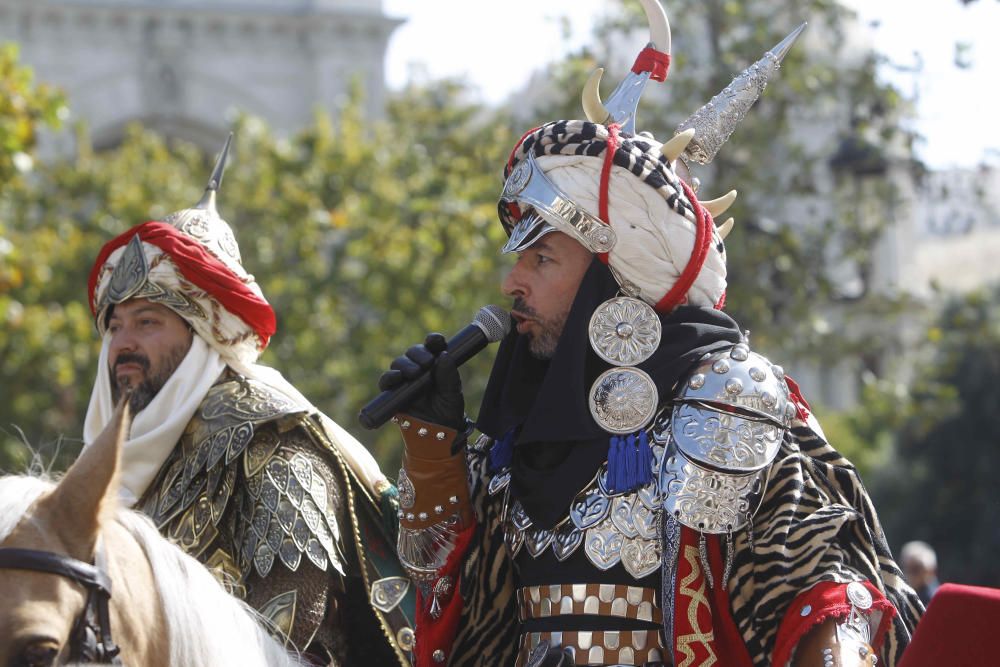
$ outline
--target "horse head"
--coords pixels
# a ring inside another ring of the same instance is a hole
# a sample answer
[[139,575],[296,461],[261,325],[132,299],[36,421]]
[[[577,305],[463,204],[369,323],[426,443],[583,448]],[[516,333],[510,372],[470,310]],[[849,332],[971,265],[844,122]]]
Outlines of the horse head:
[[[104,605],[105,624],[114,629],[114,639],[129,647],[129,663],[156,665],[159,659],[141,648],[147,647],[163,656],[166,649],[162,638],[142,636],[164,625],[151,569],[138,544],[127,538],[116,522],[120,450],[130,422],[126,403],[121,403],[105,430],[81,455],[54,487],[28,477],[5,478],[0,486],[0,555],[4,566],[0,571],[0,589],[8,603],[0,609],[0,664],[51,665],[70,659],[114,659],[117,649],[94,655],[94,647],[105,648],[88,624],[100,625],[100,619],[88,618],[88,607]],[[110,588],[110,577],[126,566],[133,586],[115,587],[114,603],[100,602],[102,581]],[[74,644],[90,641],[89,649]]]
[[200,664],[223,665],[299,665],[261,626],[248,607],[225,591],[206,568],[161,537],[147,517],[118,506],[120,451],[130,423],[126,403],[121,403],[103,433],[84,451],[57,484],[32,476],[0,476],[0,600],[0,665],[43,667],[71,662],[106,663],[159,667]]

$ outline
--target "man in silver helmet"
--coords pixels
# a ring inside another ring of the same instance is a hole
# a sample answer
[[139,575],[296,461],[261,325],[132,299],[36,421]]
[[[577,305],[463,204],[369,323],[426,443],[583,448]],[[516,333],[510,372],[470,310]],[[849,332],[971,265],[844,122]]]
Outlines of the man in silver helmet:
[[314,664],[408,664],[412,631],[407,616],[409,583],[394,556],[380,507],[396,493],[364,446],[313,406],[275,370],[255,363],[275,331],[275,315],[252,275],[243,268],[237,243],[228,224],[218,216],[215,202],[229,145],[228,140],[202,200],[196,206],[130,229],[104,245],[90,273],[89,298],[102,344],[98,373],[85,422],[85,443],[91,443],[110,419],[118,397],[128,390],[134,419],[122,453],[123,501],[148,514],[163,534],[212,570],[231,590],[255,608],[288,643]]
[[691,119],[664,145],[634,130],[638,94],[649,78],[664,79],[669,61],[669,27],[657,0],[642,0],[651,25],[652,42],[605,105],[596,95],[596,79],[587,84],[584,107],[590,120],[552,121],[527,133],[515,147],[505,168],[499,215],[517,259],[503,283],[517,327],[501,343],[475,425],[482,435],[472,444],[458,370],[437,333],[396,359],[378,382],[383,391],[430,373],[430,386],[396,417],[406,446],[400,476],[400,559],[417,583],[417,667],[436,665],[853,665],[896,664],[921,607],[891,558],[875,512],[854,468],[829,445],[796,388],[779,366],[752,350],[741,328],[723,312],[726,285],[725,236],[733,223],[713,224],[736,194],[701,203],[680,173],[678,157],[705,162],[729,136],[728,119],[743,117],[795,37],[791,35]]

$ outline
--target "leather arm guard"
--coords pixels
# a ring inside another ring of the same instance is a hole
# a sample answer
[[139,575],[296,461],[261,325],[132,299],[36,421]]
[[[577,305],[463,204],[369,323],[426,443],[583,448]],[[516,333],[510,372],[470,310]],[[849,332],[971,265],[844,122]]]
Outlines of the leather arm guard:
[[469,496],[467,463],[463,445],[468,433],[423,421],[407,415],[400,415],[396,420],[402,432],[405,446],[403,465],[398,477],[400,530],[397,546],[401,562],[414,580],[426,582],[435,580],[453,548],[458,534],[475,521]]

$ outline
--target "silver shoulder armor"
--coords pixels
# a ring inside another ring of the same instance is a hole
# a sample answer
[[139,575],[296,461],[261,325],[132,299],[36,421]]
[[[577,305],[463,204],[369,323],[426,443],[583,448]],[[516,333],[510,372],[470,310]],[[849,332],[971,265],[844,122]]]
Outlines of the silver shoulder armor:
[[728,349],[706,355],[683,381],[670,417],[655,435],[656,440],[666,445],[667,450],[661,464],[660,479],[666,494],[665,506],[682,524],[705,533],[721,534],[737,531],[750,521],[762,498],[767,480],[767,470],[777,453],[784,435],[795,413],[782,370],[741,342]]

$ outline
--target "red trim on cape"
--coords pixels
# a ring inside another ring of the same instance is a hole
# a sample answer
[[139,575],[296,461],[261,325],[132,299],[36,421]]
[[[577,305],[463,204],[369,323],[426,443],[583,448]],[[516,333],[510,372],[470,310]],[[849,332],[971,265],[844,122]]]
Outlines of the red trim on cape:
[[88,281],[88,295],[92,314],[96,315],[95,292],[100,271],[110,255],[117,249],[127,244],[135,235],[139,235],[141,241],[155,245],[169,256],[184,278],[205,291],[218,301],[225,309],[237,316],[253,329],[261,342],[262,350],[276,330],[276,316],[269,303],[254,292],[220,260],[209,252],[201,243],[167,223],[152,221],[136,226],[119,235],[103,246],[91,270]]
[[[844,619],[850,614],[852,607],[847,597],[846,589],[848,584],[833,582],[821,582],[798,596],[792,603],[787,611],[778,631],[772,663],[776,667],[783,667],[788,663],[797,644],[811,629],[829,619]],[[889,600],[869,581],[862,582],[872,595],[873,601],[871,611],[883,611],[881,620],[872,640],[872,647],[877,654],[892,620],[897,612]],[[803,616],[802,612],[807,605],[811,609]]]
[[632,72],[638,74],[649,72],[651,73],[650,78],[656,81],[661,82],[665,81],[667,77],[671,60],[670,54],[659,51],[650,47],[645,47],[638,55],[632,67]]
[[[464,604],[460,593],[461,579],[460,569],[470,543],[475,533],[476,525],[472,524],[466,528],[457,536],[455,544],[445,563],[437,574],[439,579],[448,576],[452,578],[453,585],[450,597],[442,605],[440,599],[441,615],[436,619],[430,615],[430,602],[425,600],[419,587],[417,588],[415,629],[416,637],[416,645],[414,651],[414,667],[437,667],[443,664],[447,664],[450,659]],[[444,660],[434,661],[433,654],[438,649],[444,653]]]

